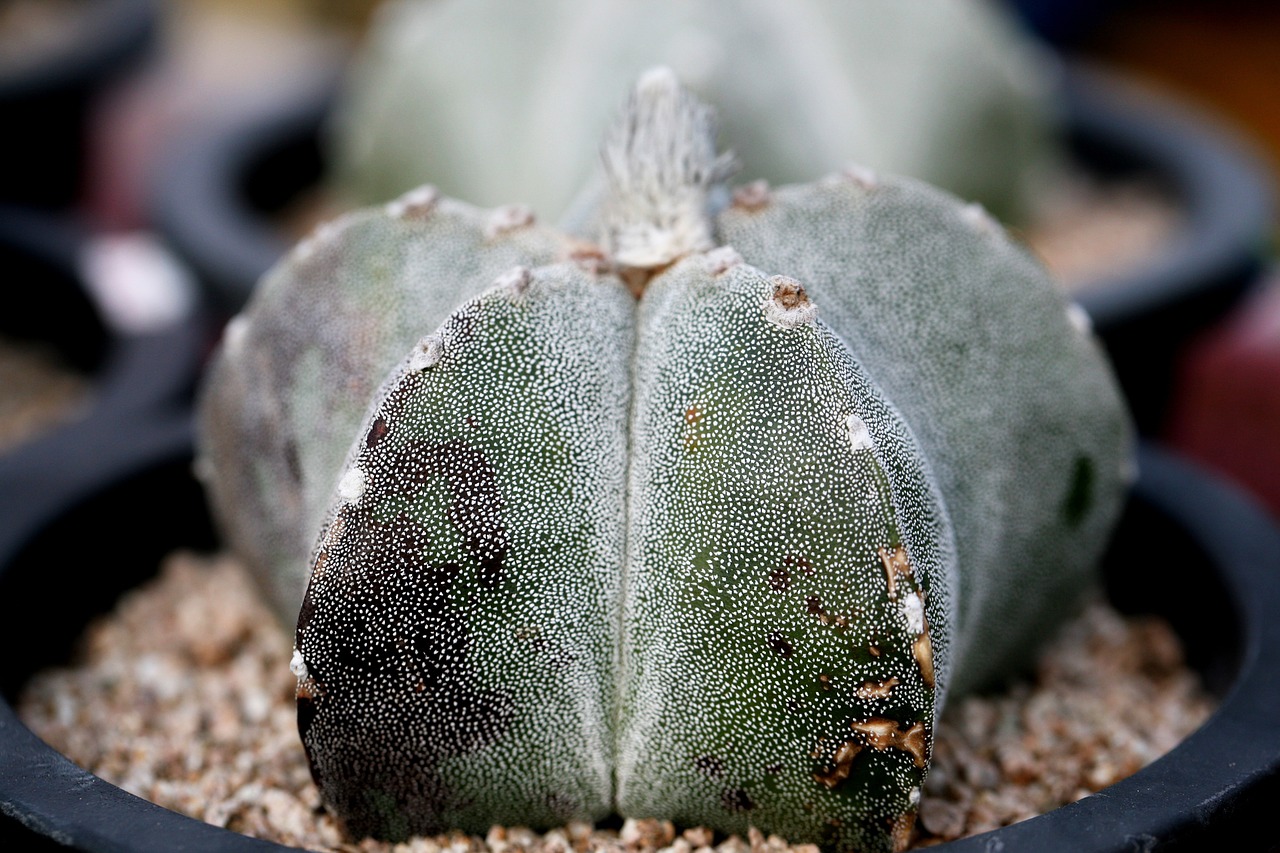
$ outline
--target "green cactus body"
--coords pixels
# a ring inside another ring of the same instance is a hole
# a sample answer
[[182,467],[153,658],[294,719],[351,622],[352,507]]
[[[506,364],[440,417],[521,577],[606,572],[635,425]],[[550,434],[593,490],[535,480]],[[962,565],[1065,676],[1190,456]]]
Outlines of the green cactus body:
[[[279,590],[307,585],[295,638],[300,728],[323,799],[354,833],[396,838],[455,827],[481,833],[493,822],[545,825],[618,813],[742,831],[751,826],[840,850],[900,850],[909,840],[945,696],[1007,674],[1081,595],[1123,496],[1128,434],[1124,409],[1099,350],[1041,270],[978,210],[917,182],[852,172],[775,192],[750,184],[725,208],[712,207],[727,166],[711,144],[710,114],[662,71],[645,76],[605,147],[606,201],[587,218],[599,249],[522,223],[517,232],[485,233],[483,213],[439,198],[406,223],[402,205],[349,217],[263,282],[238,339],[225,347],[204,404],[206,463],[223,519],[279,502],[322,534],[310,562],[281,514],[262,554],[294,557],[258,563]],[[290,466],[330,485],[323,501],[294,480],[265,482]],[[245,439],[279,424],[282,436],[269,446]],[[324,442],[292,434],[323,421]],[[345,385],[373,402],[358,415]],[[356,355],[370,340],[393,357]],[[378,295],[360,299],[362,276]]]
[[390,368],[427,329],[440,325],[459,304],[486,289],[497,275],[518,263],[546,263],[566,252],[564,237],[534,224],[526,208],[514,206],[485,211],[438,195],[425,187],[378,209],[355,212],[326,225],[297,247],[259,286],[253,311],[233,320],[226,331],[222,357],[214,361],[206,385],[201,463],[217,474],[205,477],[215,511],[233,547],[259,569],[270,602],[286,623],[293,621],[307,581],[306,559],[328,509],[335,479],[370,400]]

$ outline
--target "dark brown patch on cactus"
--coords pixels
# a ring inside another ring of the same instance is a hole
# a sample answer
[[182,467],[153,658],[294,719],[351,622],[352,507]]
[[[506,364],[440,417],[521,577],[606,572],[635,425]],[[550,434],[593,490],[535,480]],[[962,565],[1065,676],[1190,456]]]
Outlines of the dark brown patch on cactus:
[[821,616],[824,612],[820,599],[815,595],[811,595],[806,598],[806,609],[807,613],[817,616]]
[[831,688],[831,675],[823,673],[818,676],[819,688],[824,691],[829,691]]
[[751,213],[757,212],[768,206],[771,202],[771,191],[767,181],[760,179],[736,188],[733,193],[732,202],[734,207]]
[[913,642],[913,655],[920,670],[922,679],[925,685],[931,689],[935,687],[935,673],[933,661],[932,648],[927,628]]
[[743,812],[753,810],[756,806],[746,791],[741,788],[732,788],[724,790],[721,794],[721,804],[724,809],[733,812]]
[[771,649],[780,656],[786,659],[791,658],[794,652],[794,645],[781,631],[775,630],[770,634],[768,642]]
[[877,550],[886,574],[888,596],[892,599],[897,599],[897,582],[899,578],[908,579],[913,578],[913,570],[907,556],[906,549],[900,546],[891,549],[882,547]]
[[495,584],[501,582],[505,559],[509,549],[503,517],[503,507],[495,472],[479,449],[457,440],[443,443],[409,442],[394,458],[388,461],[387,469],[394,472],[401,491],[416,491],[405,486],[423,487],[431,478],[444,477],[454,495],[448,514],[449,519],[465,538],[467,550],[480,562],[484,578]]
[[856,689],[856,695],[861,699],[883,699],[888,697],[899,683],[899,678],[891,677],[883,681],[866,681]]
[[367,433],[365,441],[366,448],[371,449],[375,448],[377,445],[387,433],[389,429],[386,419],[380,415],[374,421]]
[[[456,441],[444,443],[413,442],[399,448],[373,470],[397,474],[371,477],[361,503],[345,505],[335,520],[345,531],[327,543],[329,572],[313,579],[306,595],[312,606],[300,615],[298,641],[311,678],[325,686],[321,694],[300,698],[300,731],[325,803],[345,818],[351,834],[394,838],[443,830],[440,814],[460,806],[436,771],[442,761],[499,742],[512,723],[514,709],[510,695],[480,688],[468,662],[469,634],[466,612],[457,612],[455,586],[467,582],[473,596],[504,581],[509,548],[495,474],[479,450]],[[434,563],[425,557],[428,532],[419,521],[403,512],[390,518],[376,516],[370,507],[390,505],[389,497],[418,493],[429,481],[445,481],[452,495],[447,517],[464,539],[466,551],[457,562]]]
[[769,586],[774,592],[784,593],[790,588],[790,571],[785,565],[775,569],[769,576]]
[[850,775],[854,760],[863,749],[861,745],[851,740],[845,740],[837,747],[831,761],[823,771],[813,773],[814,780],[828,789],[834,789],[840,786]]
[[299,614],[296,627],[298,642],[301,642],[301,637],[311,623],[315,610],[315,603],[309,586],[304,598]]
[[811,577],[815,575],[815,570],[810,560],[803,555],[788,555],[784,560],[784,565],[797,568],[807,577]]
[[299,701],[304,700],[313,700],[323,695],[324,691],[323,686],[312,677],[308,676],[299,681],[296,687],[295,696]]
[[923,723],[918,720],[906,729],[900,728],[898,722],[882,717],[878,717],[863,721],[850,722],[850,727],[862,737],[866,745],[879,751],[895,749],[909,753],[916,767],[922,769],[926,766],[927,733]]
[[700,428],[704,413],[699,404],[695,404],[686,409],[684,416],[684,422],[687,427],[684,437],[684,445],[687,451],[694,451],[700,444]]
[[561,821],[567,822],[580,812],[576,800],[561,792],[552,792],[547,794],[545,798],[548,810],[553,814],[558,816]]

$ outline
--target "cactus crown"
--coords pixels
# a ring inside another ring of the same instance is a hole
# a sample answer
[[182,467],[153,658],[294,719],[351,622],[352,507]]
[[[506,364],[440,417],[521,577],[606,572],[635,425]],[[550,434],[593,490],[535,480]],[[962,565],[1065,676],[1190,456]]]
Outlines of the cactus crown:
[[607,186],[600,241],[619,266],[641,269],[658,269],[688,254],[714,248],[710,210],[712,190],[725,182],[738,167],[732,154],[717,155],[715,112],[688,92],[669,68],[657,67],[641,77],[622,113],[607,133],[601,155]]

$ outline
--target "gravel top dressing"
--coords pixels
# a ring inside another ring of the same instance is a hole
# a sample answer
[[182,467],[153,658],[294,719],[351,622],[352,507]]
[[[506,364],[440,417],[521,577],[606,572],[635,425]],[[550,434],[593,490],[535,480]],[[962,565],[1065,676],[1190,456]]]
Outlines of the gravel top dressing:
[[[741,853],[790,849],[817,853],[813,845],[796,845],[752,831],[747,838],[718,836],[701,827],[673,827],[669,822],[632,820],[606,828],[576,823],[542,834],[515,827],[494,827],[484,838],[459,834],[415,839],[405,844],[347,840],[321,807],[296,730],[290,637],[272,619],[240,564],[229,558],[174,554],[154,581],[124,596],[115,610],[88,628],[73,665],[39,674],[28,686],[17,707],[24,722],[46,741],[91,772],[150,801],[234,831],[315,850],[360,851],[600,851],[604,850]],[[1045,651],[1034,675],[999,695],[967,698],[950,705],[937,732],[934,763],[920,808],[916,846],[925,846],[1006,825],[1078,799],[1122,779],[1169,750],[1207,718],[1215,705],[1183,662],[1179,641],[1162,620],[1122,616],[1100,600],[1067,626]]]

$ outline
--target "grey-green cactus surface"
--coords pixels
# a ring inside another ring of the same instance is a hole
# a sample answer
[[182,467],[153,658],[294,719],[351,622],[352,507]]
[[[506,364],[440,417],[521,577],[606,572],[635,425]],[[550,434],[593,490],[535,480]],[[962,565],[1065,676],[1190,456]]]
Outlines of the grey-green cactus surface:
[[780,183],[808,181],[852,159],[893,174],[913,176],[985,204],[1004,220],[1024,219],[1062,155],[1057,135],[1056,63],[999,4],[974,0],[547,0],[393,0],[381,7],[339,95],[328,138],[333,186],[361,205],[377,202],[427,181],[443,192],[483,204],[501,204],[518,197],[551,221],[559,221],[590,172],[600,136],[610,124],[621,92],[645,69],[660,62],[673,68],[688,87],[720,110],[725,134],[754,176]]
[[1130,438],[1123,404],[1098,345],[1038,264],[980,209],[921,183],[852,169],[803,186],[724,188],[731,161],[715,151],[712,114],[662,69],[642,77],[603,149],[604,198],[573,237],[538,226],[521,207],[483,211],[425,189],[326,226],[270,274],[223,344],[202,399],[202,462],[218,517],[284,612],[298,613],[295,655],[300,730],[322,798],[353,834],[397,838],[456,827],[480,833],[495,822],[545,825],[618,813],[743,832],[749,825],[837,850],[898,850],[909,842],[944,698],[1011,673],[1087,590],[1125,490]]

